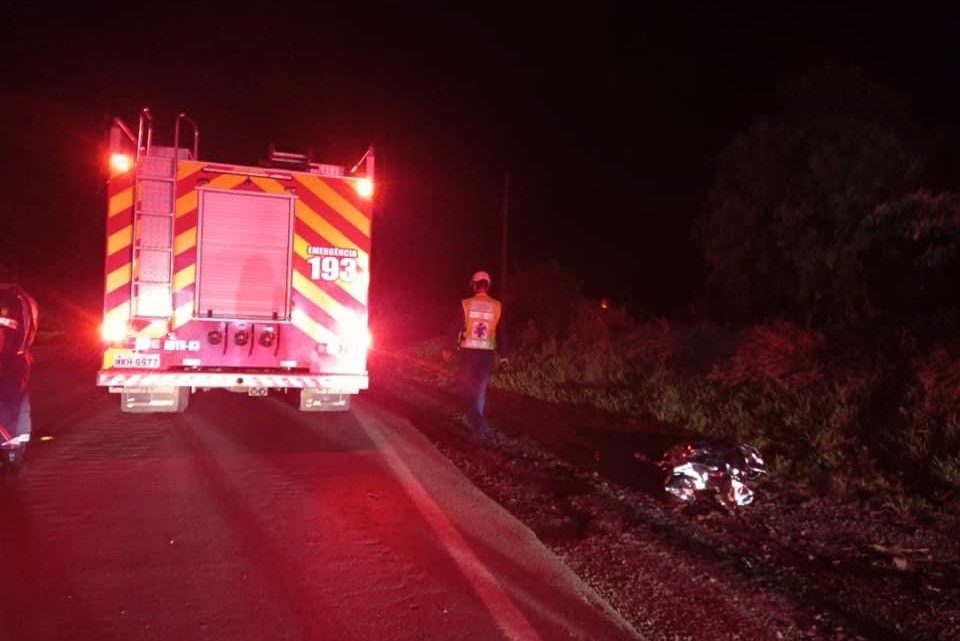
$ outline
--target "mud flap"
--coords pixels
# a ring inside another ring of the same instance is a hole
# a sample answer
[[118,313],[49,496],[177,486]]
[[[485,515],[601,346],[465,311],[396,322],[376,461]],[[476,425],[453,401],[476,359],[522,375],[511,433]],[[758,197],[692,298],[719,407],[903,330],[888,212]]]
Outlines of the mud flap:
[[158,387],[156,388],[132,388],[121,391],[121,411],[128,413],[182,413],[188,408],[191,389],[187,387]]
[[351,394],[337,393],[328,393],[316,390],[302,389],[300,393],[299,409],[302,411],[309,411],[313,412],[320,411],[348,411],[350,407]]

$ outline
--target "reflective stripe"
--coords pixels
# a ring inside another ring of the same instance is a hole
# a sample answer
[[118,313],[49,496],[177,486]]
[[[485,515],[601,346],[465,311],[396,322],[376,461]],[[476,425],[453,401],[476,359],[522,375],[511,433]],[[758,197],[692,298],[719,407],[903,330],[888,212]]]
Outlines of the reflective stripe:
[[[0,446],[6,447],[11,446],[18,446],[27,444],[30,440],[30,434],[22,434],[11,438],[8,438],[1,443],[0,442]],[[0,430],[4,432],[6,431]]]
[[476,340],[470,339],[462,340],[461,347],[471,349],[481,349],[492,350],[496,348],[492,343],[492,341]]
[[19,326],[16,320],[9,318],[4,317],[0,317],[0,326],[4,326],[14,330],[18,329]]
[[[346,393],[355,393],[368,387],[368,376],[364,374],[302,374],[255,374],[202,372],[118,372],[114,369],[104,369],[99,373],[97,384],[101,386],[116,387],[179,387],[220,388],[243,387],[294,388],[309,388]],[[242,379],[243,383],[238,383],[237,379]]]

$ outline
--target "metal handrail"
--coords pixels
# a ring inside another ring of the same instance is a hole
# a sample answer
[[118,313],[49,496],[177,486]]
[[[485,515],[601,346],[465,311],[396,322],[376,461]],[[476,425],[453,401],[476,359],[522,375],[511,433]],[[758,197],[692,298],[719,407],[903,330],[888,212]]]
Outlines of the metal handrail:
[[194,136],[193,145],[193,160],[198,160],[199,133],[199,129],[195,121],[185,113],[180,113],[177,118],[175,123],[174,140],[174,159],[176,160],[178,156],[178,151],[180,144],[180,125],[181,121],[186,121],[192,128]]
[[148,156],[152,145],[152,115],[149,108],[144,107],[141,112],[139,119],[139,127],[137,141],[137,161],[139,162],[143,144],[144,132],[144,124],[147,123],[146,146],[145,152]]
[[372,144],[368,149],[366,154],[365,175],[369,180],[374,181],[375,179],[375,152]]
[[118,117],[113,117],[113,124],[122,132],[126,135],[130,142],[135,144],[137,143],[137,139],[127,125]]
[[363,155],[352,167],[349,171],[350,174],[354,174],[360,166],[362,164],[366,161],[373,150],[373,146],[370,146]]

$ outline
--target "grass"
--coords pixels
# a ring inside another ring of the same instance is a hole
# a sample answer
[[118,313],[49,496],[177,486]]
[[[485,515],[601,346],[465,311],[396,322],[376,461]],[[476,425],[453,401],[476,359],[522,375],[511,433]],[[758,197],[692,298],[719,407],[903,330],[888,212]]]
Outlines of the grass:
[[[707,436],[752,443],[761,449],[772,475],[791,479],[836,495],[893,501],[903,510],[926,502],[934,507],[956,505],[960,496],[960,343],[935,343],[896,328],[876,327],[828,335],[785,322],[730,329],[707,323],[676,327],[659,318],[638,324],[621,309],[601,309],[583,298],[562,310],[569,321],[564,331],[532,321],[515,338],[510,367],[497,372],[491,386],[555,403],[592,407],[630,417],[646,417]],[[412,348],[416,356],[438,363],[441,344],[437,339]],[[433,383],[451,384],[453,369],[430,373]]]
[[[593,407],[627,416],[645,416],[708,436],[753,443],[761,449],[773,475],[786,477],[836,495],[865,497],[883,495],[896,513],[914,510],[921,503],[948,507],[960,494],[960,353],[938,345],[923,353],[914,339],[892,342],[885,337],[851,336],[828,337],[783,322],[734,332],[707,326],[672,328],[662,321],[641,325],[625,323],[620,314],[615,327],[604,325],[601,313],[580,307],[565,338],[528,339],[511,357],[511,367],[496,374],[491,386],[551,402]],[[437,348],[426,344],[419,355],[432,358]]]

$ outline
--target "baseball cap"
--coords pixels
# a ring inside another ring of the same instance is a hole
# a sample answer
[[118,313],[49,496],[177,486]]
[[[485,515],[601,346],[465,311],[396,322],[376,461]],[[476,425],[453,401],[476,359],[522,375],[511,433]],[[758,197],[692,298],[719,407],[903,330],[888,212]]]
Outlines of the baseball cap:
[[471,279],[471,283],[474,283],[485,280],[489,283],[492,283],[492,279],[488,273],[484,271],[478,271],[473,274]]

